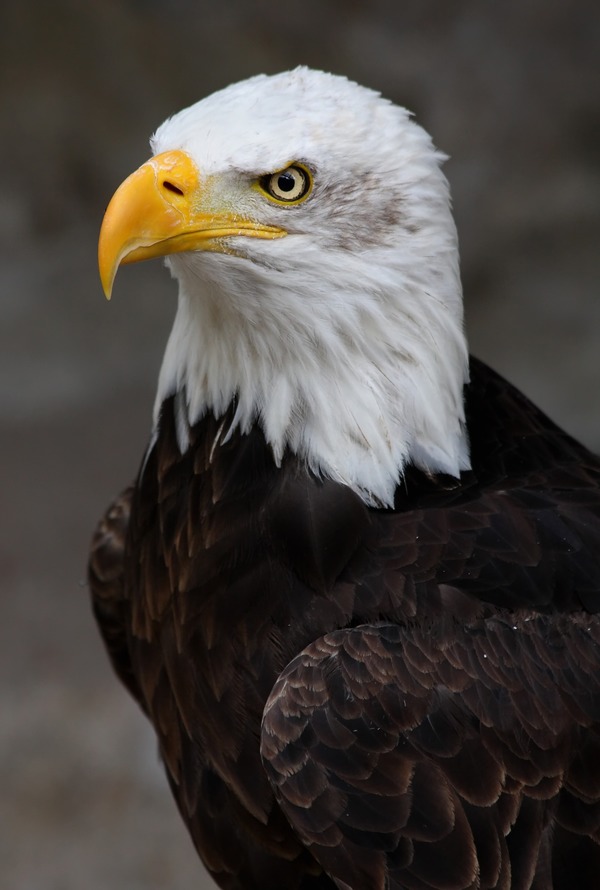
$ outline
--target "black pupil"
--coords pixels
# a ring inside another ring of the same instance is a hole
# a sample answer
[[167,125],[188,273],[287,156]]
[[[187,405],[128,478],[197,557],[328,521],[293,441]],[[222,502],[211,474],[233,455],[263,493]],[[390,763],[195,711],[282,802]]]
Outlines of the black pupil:
[[290,172],[285,172],[280,174],[277,180],[277,184],[279,189],[283,192],[290,192],[295,188],[296,182],[295,178]]

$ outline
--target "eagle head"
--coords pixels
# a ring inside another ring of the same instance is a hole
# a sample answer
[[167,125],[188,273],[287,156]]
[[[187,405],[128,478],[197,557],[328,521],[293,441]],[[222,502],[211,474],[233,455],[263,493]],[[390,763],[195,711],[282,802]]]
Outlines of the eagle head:
[[220,417],[235,400],[234,426],[245,432],[259,423],[278,463],[288,448],[303,458],[311,471],[350,486],[369,504],[389,505],[408,462],[426,471],[458,475],[469,463],[462,400],[467,368],[457,242],[441,155],[406,110],[342,77],[300,68],[274,76],[257,76],[216,93],[169,118],[151,138],[154,156],[120,185],[106,211],[99,242],[100,275],[108,297],[119,265],[162,255],[179,284],[178,309],[159,378],[155,421],[165,398],[178,393],[180,448],[187,448],[186,430],[210,410]]

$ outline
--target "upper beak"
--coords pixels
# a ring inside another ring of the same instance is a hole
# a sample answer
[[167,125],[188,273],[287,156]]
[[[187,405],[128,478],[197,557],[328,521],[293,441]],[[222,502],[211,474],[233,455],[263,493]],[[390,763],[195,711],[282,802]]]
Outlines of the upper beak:
[[110,299],[114,279],[120,264],[191,250],[208,250],[226,252],[227,248],[221,239],[239,235],[271,239],[285,236],[285,230],[273,226],[263,225],[225,210],[207,209],[206,193],[198,168],[184,151],[169,151],[153,157],[125,180],[113,196],[105,213],[99,237],[98,254],[100,276],[105,295]]

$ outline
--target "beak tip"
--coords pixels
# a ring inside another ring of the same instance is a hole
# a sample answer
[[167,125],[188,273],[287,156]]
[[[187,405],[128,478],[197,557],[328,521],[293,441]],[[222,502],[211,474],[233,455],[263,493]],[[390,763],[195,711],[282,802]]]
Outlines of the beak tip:
[[98,270],[102,289],[107,300],[111,299],[114,281],[119,263],[114,261],[114,259],[106,248],[101,231],[98,254]]
[[109,301],[111,300],[114,279],[115,275],[107,276],[103,275],[101,270],[100,276],[102,289],[106,299]]

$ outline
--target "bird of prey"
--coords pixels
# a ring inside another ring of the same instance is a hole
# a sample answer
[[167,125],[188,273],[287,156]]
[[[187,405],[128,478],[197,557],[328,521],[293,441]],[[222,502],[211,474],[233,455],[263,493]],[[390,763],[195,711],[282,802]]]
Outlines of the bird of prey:
[[464,332],[457,241],[441,155],[406,110],[341,77],[302,68],[274,76],[258,76],[214,94],[168,119],[152,137],[153,156],[120,185],[108,207],[99,239],[99,271],[108,296],[120,264],[161,256],[179,284],[178,308],[161,369],[151,438],[136,480],[109,508],[93,539],[89,575],[95,615],[116,672],[153,723],[173,795],[203,862],[221,888],[235,890],[598,890],[600,874],[600,462],[493,371],[468,355]]

